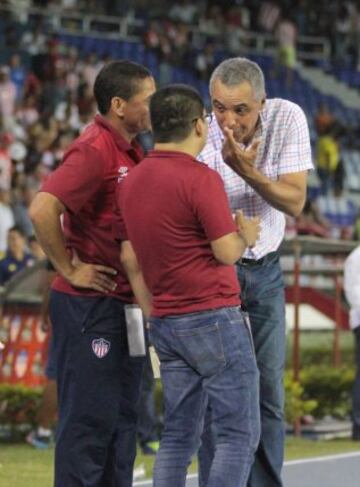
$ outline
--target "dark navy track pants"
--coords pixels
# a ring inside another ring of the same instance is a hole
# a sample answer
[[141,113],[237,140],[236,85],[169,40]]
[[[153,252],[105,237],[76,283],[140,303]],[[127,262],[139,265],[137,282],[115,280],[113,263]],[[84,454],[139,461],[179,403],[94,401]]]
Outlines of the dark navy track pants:
[[136,453],[136,438],[137,410],[143,363],[143,358],[129,358],[124,310],[124,303],[117,299],[108,296],[100,297],[75,296],[55,291],[51,291],[50,312],[56,357],[59,406],[59,420],[56,438],[55,461],[55,487],[131,487],[133,466]]

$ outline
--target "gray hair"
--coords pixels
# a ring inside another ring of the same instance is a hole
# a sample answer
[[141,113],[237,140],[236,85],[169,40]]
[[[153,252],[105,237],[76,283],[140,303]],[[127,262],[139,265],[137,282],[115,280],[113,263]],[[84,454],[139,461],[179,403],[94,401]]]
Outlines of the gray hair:
[[257,63],[251,61],[246,58],[237,57],[235,58],[231,58],[224,61],[217,66],[210,77],[209,88],[211,94],[213,83],[214,85],[215,80],[219,80],[226,86],[230,87],[238,85],[244,82],[248,82],[253,88],[256,100],[259,101],[265,97],[265,84],[263,72]]

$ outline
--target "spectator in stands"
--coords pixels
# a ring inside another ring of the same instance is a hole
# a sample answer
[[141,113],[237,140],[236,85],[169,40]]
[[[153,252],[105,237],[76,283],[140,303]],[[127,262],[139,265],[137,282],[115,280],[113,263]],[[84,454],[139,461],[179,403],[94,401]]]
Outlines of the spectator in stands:
[[326,217],[332,224],[330,230],[332,238],[339,239],[344,239],[348,240],[352,238],[356,216],[356,208],[354,202],[344,190],[341,186],[334,186],[335,188],[326,195],[322,195],[317,198],[317,205],[321,215]]
[[26,250],[26,241],[24,235],[18,227],[15,226],[10,228],[8,234],[8,250],[0,261],[0,285],[4,285],[10,278],[20,271],[34,264],[34,257]]
[[37,100],[36,96],[30,94],[24,98],[23,102],[18,108],[16,112],[16,119],[19,124],[26,130],[39,120],[39,112],[37,106]]
[[144,35],[144,43],[147,48],[155,50],[158,49],[160,42],[160,34],[162,30],[162,28],[159,21],[153,19],[150,23],[148,28]]
[[353,232],[353,240],[360,241],[360,212],[359,210],[356,216]]
[[326,238],[330,238],[331,234],[330,232],[331,226],[330,222],[323,216],[321,214],[317,206],[315,201],[307,199],[302,213],[296,220],[296,224],[297,234],[302,235],[311,235]]
[[286,83],[288,88],[292,87],[294,75],[294,71],[296,64],[296,53],[297,31],[295,23],[289,17],[284,17],[279,20],[274,34],[277,44],[277,55],[275,71],[278,73],[279,67],[285,68]]
[[29,53],[32,58],[46,53],[46,44],[47,38],[44,27],[41,23],[40,23],[33,28],[33,29],[25,31],[22,36],[20,46]]
[[355,68],[359,73],[360,69],[360,4],[358,3],[354,5],[353,12],[351,18],[351,42],[354,48],[354,64]]
[[38,241],[34,235],[33,235],[28,238],[28,245],[31,253],[35,260],[36,261],[41,261],[46,259],[46,255],[40,245]]
[[92,89],[88,83],[81,79],[79,84],[77,98],[77,104],[80,121],[83,126],[87,124],[96,113],[96,106],[94,98]]
[[0,257],[3,257],[5,255],[8,245],[8,233],[10,229],[14,226],[15,222],[14,214],[11,205],[11,193],[9,188],[5,189],[0,186]]
[[19,103],[22,99],[24,91],[25,83],[27,77],[27,73],[25,68],[21,61],[21,58],[19,54],[15,53],[10,58],[9,64],[10,72],[10,79],[14,84],[16,88],[16,99]]
[[6,129],[11,129],[15,112],[16,102],[17,93],[15,84],[11,81],[10,76],[10,70],[8,66],[2,66],[0,69],[0,116],[1,126]]
[[85,82],[89,87],[92,91],[96,77],[100,69],[100,63],[97,55],[94,51],[93,53],[88,54],[85,59],[84,65],[82,69],[82,75]]
[[[147,317],[151,309],[149,332],[150,339],[159,355],[165,402],[164,428],[154,468],[154,485],[158,487],[185,486],[187,468],[198,446],[206,395],[214,413],[214,422],[218,429],[218,443],[207,486],[245,487],[259,436],[258,375],[247,324],[237,305],[239,288],[233,263],[256,241],[259,229],[259,219],[246,221],[240,212],[236,217],[236,226],[231,214],[221,177],[195,159],[207,140],[208,122],[203,102],[196,91],[185,85],[170,85],[157,92],[151,99],[150,108],[156,149],[127,176],[118,194],[117,202],[123,217],[115,237],[129,241],[123,243],[122,260],[139,303]],[[135,273],[140,264],[149,292]]]
[[195,68],[198,78],[204,81],[209,79],[209,77],[214,68],[215,64],[215,45],[212,43],[207,43],[204,49],[201,49],[197,54],[195,61]]
[[[332,130],[318,138],[317,142],[316,153],[317,171],[321,184],[321,191],[323,195],[326,195],[334,186],[336,172],[340,163],[340,147],[337,133]],[[341,171],[340,176],[341,178]]]
[[[49,306],[50,286],[56,275],[53,267],[49,261],[47,264],[47,270],[43,292],[43,296],[41,308],[41,327],[43,332],[48,333],[48,338],[47,342],[48,352],[47,362],[45,370],[47,381],[44,387],[42,398],[36,419],[36,428],[29,433],[26,438],[27,442],[36,448],[41,449],[48,449],[51,443],[53,433],[52,429],[56,418],[57,408],[57,392],[56,377],[57,373],[56,360],[56,353],[54,343],[51,332],[51,323],[49,313]],[[35,238],[34,242],[37,242]]]
[[355,343],[355,356],[356,374],[352,394],[352,411],[351,415],[352,421],[352,439],[355,441],[360,441],[360,245],[354,250],[352,251],[345,261],[344,266],[344,289],[347,300],[350,306],[350,326],[354,333]]
[[177,0],[177,2],[173,3],[168,14],[170,19],[174,20],[175,22],[179,22],[187,24],[194,24],[197,18],[199,11],[199,5],[197,1],[196,3],[191,0]]
[[[0,188],[4,190],[10,190],[11,186],[12,168],[12,163],[9,149],[11,144],[13,140],[11,133],[7,132],[0,132]],[[1,122],[0,125],[1,128]]]
[[59,136],[59,129],[58,125],[56,121],[52,115],[51,111],[46,110],[42,112],[40,117],[38,121],[32,126],[29,132],[30,137],[34,140],[36,149],[40,154],[50,148]]
[[[210,92],[215,119],[209,128],[207,144],[199,157],[222,176],[232,209],[242,208],[247,217],[259,214],[262,225],[260,238],[255,247],[246,251],[243,257],[236,265],[241,291],[242,306],[249,314],[260,376],[260,403],[262,423],[262,435],[248,485],[252,487],[269,487],[282,486],[281,475],[284,445],[284,400],[283,375],[285,356],[285,309],[283,281],[279,260],[279,246],[284,236],[285,222],[284,213],[294,216],[301,214],[306,198],[307,172],[313,168],[308,126],[305,115],[298,105],[279,98],[266,100],[264,76],[259,66],[245,58],[233,58],[222,62],[215,70],[210,79]],[[200,469],[203,485],[206,485],[212,456],[212,434],[207,426],[204,434],[200,458]],[[224,144],[224,135],[229,140]]]
[[199,23],[199,30],[209,36],[213,36],[221,34],[224,30],[225,26],[225,18],[223,14],[221,6],[216,4],[211,4],[213,5],[208,5],[204,13],[200,16]]
[[[136,436],[137,408],[144,357],[130,358],[127,342],[124,304],[132,302],[133,296],[119,260],[119,246],[111,237],[114,195],[118,182],[142,157],[140,146],[133,140],[137,134],[150,128],[148,103],[155,89],[155,83],[149,71],[141,65],[128,61],[118,61],[106,65],[97,76],[94,87],[94,93],[100,113],[67,151],[62,164],[47,180],[31,205],[30,213],[39,241],[59,273],[52,286],[50,311],[56,354],[56,362],[61,361],[62,367],[57,370],[59,410],[59,421],[55,455],[55,484],[60,485],[71,485],[75,477],[80,484],[131,486],[133,465],[136,453]],[[61,226],[61,214],[64,218],[65,238]]]
[[340,64],[344,63],[349,52],[351,31],[351,18],[348,3],[344,2],[340,2],[338,5],[338,10],[337,15],[335,21],[335,40],[334,44],[335,50],[335,60]]
[[318,135],[321,136],[326,134],[330,132],[335,128],[336,124],[336,119],[329,109],[326,103],[322,102],[318,105],[318,109],[315,115],[314,120],[316,130]]
[[12,207],[15,219],[16,226],[20,229],[23,235],[27,238],[31,237],[34,233],[33,225],[32,224],[28,212],[29,207],[35,196],[38,190],[38,185],[32,184],[29,179],[24,185],[19,188],[19,193],[17,201],[14,202]]
[[262,2],[258,12],[258,26],[262,30],[269,33],[273,33],[276,25],[280,17],[281,13],[281,8],[278,1],[268,1]]

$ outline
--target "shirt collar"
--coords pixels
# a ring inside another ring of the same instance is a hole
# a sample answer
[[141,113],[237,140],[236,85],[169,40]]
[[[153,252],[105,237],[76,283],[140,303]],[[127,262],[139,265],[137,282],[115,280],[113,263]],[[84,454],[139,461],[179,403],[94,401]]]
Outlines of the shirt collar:
[[141,147],[139,143],[134,139],[129,143],[104,117],[99,114],[95,115],[95,124],[99,125],[107,130],[112,136],[118,148],[122,151],[127,152],[132,159],[136,162],[139,162],[143,157],[143,152]]
[[167,151],[163,150],[159,150],[153,149],[148,152],[147,157],[148,158],[163,158],[180,159],[185,161],[194,162],[198,163],[197,159],[192,156],[191,155],[184,152],[178,151],[173,150],[173,151],[169,150]]

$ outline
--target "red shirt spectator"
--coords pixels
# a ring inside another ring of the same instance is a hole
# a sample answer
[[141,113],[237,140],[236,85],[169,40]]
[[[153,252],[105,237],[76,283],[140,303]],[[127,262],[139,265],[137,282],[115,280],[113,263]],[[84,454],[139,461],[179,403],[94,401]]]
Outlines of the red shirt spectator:
[[[182,152],[164,151],[150,151],[148,156],[126,179],[117,194],[117,202],[122,212],[125,225],[121,239],[131,241],[138,258],[146,282],[153,296],[152,316],[162,316],[195,312],[216,308],[239,305],[239,287],[234,266],[220,264],[213,255],[210,242],[236,230],[220,176],[192,157]],[[143,210],[141,225],[134,214],[138,214],[139,204]],[[150,217],[155,214],[159,215],[157,223]],[[163,209],[166,208],[166,216],[162,217]]]
[[[118,180],[124,177],[129,169],[138,163],[143,156],[140,146],[135,141],[130,145],[107,122],[104,118],[98,115],[95,120],[71,146],[65,154],[63,163],[49,178],[42,187],[42,191],[50,193],[59,199],[66,207],[68,211],[64,215],[64,230],[67,248],[72,254],[76,253],[83,262],[95,264],[107,265],[118,270],[118,274],[114,278],[117,283],[117,289],[109,294],[128,302],[132,301],[132,294],[129,284],[123,274],[119,259],[119,245],[109,237],[112,227],[112,222],[114,195]],[[93,290],[87,290],[73,287],[60,274],[53,283],[53,289],[75,295],[104,295]],[[98,198],[99,191],[103,195],[102,200]]]

